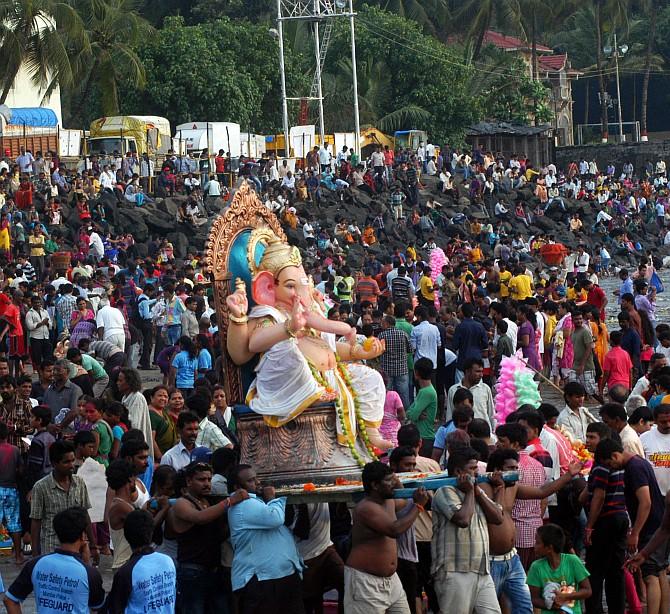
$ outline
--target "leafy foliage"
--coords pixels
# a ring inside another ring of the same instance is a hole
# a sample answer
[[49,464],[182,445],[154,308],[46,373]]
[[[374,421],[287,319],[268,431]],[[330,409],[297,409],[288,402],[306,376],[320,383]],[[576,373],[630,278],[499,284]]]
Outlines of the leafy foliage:
[[[468,51],[455,45],[446,46],[433,37],[422,33],[418,24],[372,7],[361,10],[357,20],[356,40],[358,61],[359,105],[362,125],[371,124],[385,131],[428,127],[435,142],[461,143],[468,126],[481,119],[489,118],[526,123],[535,116],[538,122],[550,120],[552,114],[547,104],[547,89],[541,84],[530,80],[527,69],[521,60],[487,46],[480,61],[473,61]],[[351,86],[351,63],[349,55],[349,33],[346,25],[339,25],[334,34],[334,40],[326,64],[324,83],[326,123],[338,130],[351,129],[351,115],[353,111],[353,92]]]
[[[151,112],[168,118],[174,124],[192,121],[233,121],[256,132],[273,133],[281,124],[280,105],[277,98],[280,91],[277,42],[268,33],[266,28],[245,22],[233,22],[228,18],[186,27],[183,18],[173,17],[165,20],[163,28],[140,46],[138,53],[143,62],[147,76],[147,85],[143,91],[135,89],[125,92],[123,110],[129,113]],[[307,89],[305,71],[300,57],[288,52],[287,57],[287,86],[291,92],[300,85]]]
[[514,123],[525,124],[532,120],[537,124],[548,123],[554,118],[549,99],[549,89],[542,82],[531,79],[528,68],[518,56],[501,51],[489,45],[484,51],[476,65],[477,70],[469,83],[470,92],[478,97],[481,113],[483,118]]
[[[83,47],[78,47],[75,40],[71,42],[72,60],[75,76],[75,86],[70,93],[72,100],[70,119],[75,125],[86,125],[98,115],[116,115],[119,110],[119,88],[123,85],[132,88],[140,88],[145,86],[145,72],[144,67],[134,48],[152,33],[151,27],[136,11],[135,0],[80,0],[78,7],[84,26],[87,44]],[[94,98],[97,104],[91,105]]]
[[4,103],[22,64],[26,66],[33,81],[48,95],[56,84],[69,85],[74,82],[74,73],[68,52],[68,41],[75,41],[84,48],[87,44],[81,17],[75,8],[67,2],[54,0],[0,0],[0,86],[0,104]]
[[[465,93],[466,72],[454,52],[434,38],[423,34],[418,24],[372,7],[362,9],[357,20],[356,41],[358,58],[364,58],[359,63],[359,102],[363,124],[384,122],[389,128],[417,128],[430,126],[432,138],[441,141],[462,139],[465,127],[475,119],[475,106]],[[349,32],[346,24],[338,24],[326,63],[326,115],[336,120],[338,113],[342,119],[351,117],[353,104],[351,88],[342,85],[350,83],[350,66],[347,62],[349,46]]]

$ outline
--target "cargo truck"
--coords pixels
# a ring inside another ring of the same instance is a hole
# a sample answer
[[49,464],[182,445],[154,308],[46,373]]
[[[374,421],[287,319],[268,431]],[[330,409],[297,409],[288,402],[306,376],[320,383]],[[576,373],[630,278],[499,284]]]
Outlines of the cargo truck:
[[99,118],[93,121],[90,128],[90,136],[87,143],[87,155],[96,155],[104,152],[108,154],[117,151],[123,156],[129,152],[135,152],[139,155],[146,153],[151,157],[164,157],[173,146],[169,120],[156,116],[149,116],[129,115],[127,116],[115,116]]
[[64,129],[59,126],[57,116],[53,110],[39,107],[33,108],[10,108],[4,105],[0,105],[0,153],[13,159],[19,156],[21,146],[34,154],[41,152],[45,155],[50,151],[56,153],[61,159],[68,158],[78,158],[81,152],[82,145],[83,131]]

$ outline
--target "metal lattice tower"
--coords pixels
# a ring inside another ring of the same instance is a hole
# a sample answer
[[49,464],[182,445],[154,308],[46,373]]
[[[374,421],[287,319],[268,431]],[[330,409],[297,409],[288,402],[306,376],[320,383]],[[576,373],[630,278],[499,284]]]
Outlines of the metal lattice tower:
[[[353,0],[277,0],[277,31],[279,42],[282,95],[283,125],[287,156],[290,150],[287,100],[317,100],[319,110],[319,130],[322,145],[325,141],[325,132],[323,112],[323,97],[321,76],[332,32],[334,18],[348,17],[350,21],[353,83],[355,127],[355,148],[359,151],[360,133],[357,84],[356,59]],[[316,66],[309,97],[287,97],[286,88],[283,35],[283,22],[294,20],[308,21],[313,24],[314,49]]]
[[324,64],[328,49],[333,27],[333,21],[327,21],[324,28],[320,43],[319,55],[317,60],[318,65],[315,71],[310,92],[310,98],[316,98],[318,95],[318,80],[317,75],[323,72]]

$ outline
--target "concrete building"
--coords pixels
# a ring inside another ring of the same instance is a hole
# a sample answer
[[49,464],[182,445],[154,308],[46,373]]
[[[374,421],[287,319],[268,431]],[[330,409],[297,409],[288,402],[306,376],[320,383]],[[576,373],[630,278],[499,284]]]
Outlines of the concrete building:
[[[552,125],[559,146],[574,145],[573,101],[572,96],[572,80],[577,78],[583,73],[571,67],[567,54],[555,54],[552,49],[538,43],[536,47],[538,58],[538,76],[544,83],[550,87],[550,105],[554,115]],[[484,39],[485,44],[490,44],[506,52],[519,54],[527,65],[532,77],[531,45],[518,38],[501,34],[491,30],[486,32]]]

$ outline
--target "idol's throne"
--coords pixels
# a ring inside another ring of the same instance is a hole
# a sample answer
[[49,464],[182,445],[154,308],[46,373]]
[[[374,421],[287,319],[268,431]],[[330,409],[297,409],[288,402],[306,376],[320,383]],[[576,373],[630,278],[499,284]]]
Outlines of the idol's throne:
[[[264,481],[278,485],[301,483],[333,483],[337,477],[351,478],[360,476],[360,468],[347,447],[339,444],[337,436],[337,416],[335,404],[331,402],[314,404],[287,423],[278,427],[269,426],[264,417],[253,412],[245,403],[247,391],[255,376],[254,370],[257,358],[241,366],[236,364],[229,355],[226,342],[230,321],[226,298],[235,291],[235,281],[240,278],[249,289],[252,279],[251,258],[258,265],[265,249],[263,243],[251,244],[252,231],[265,227],[285,242],[286,237],[277,218],[260,200],[249,184],[243,183],[235,195],[229,208],[213,222],[207,246],[207,262],[213,277],[214,301],[221,345],[224,384],[229,404],[234,407],[238,433],[241,445],[241,462],[251,464]],[[356,450],[365,461],[370,459],[363,443],[356,441]],[[249,310],[253,305],[253,298],[249,292]]]

